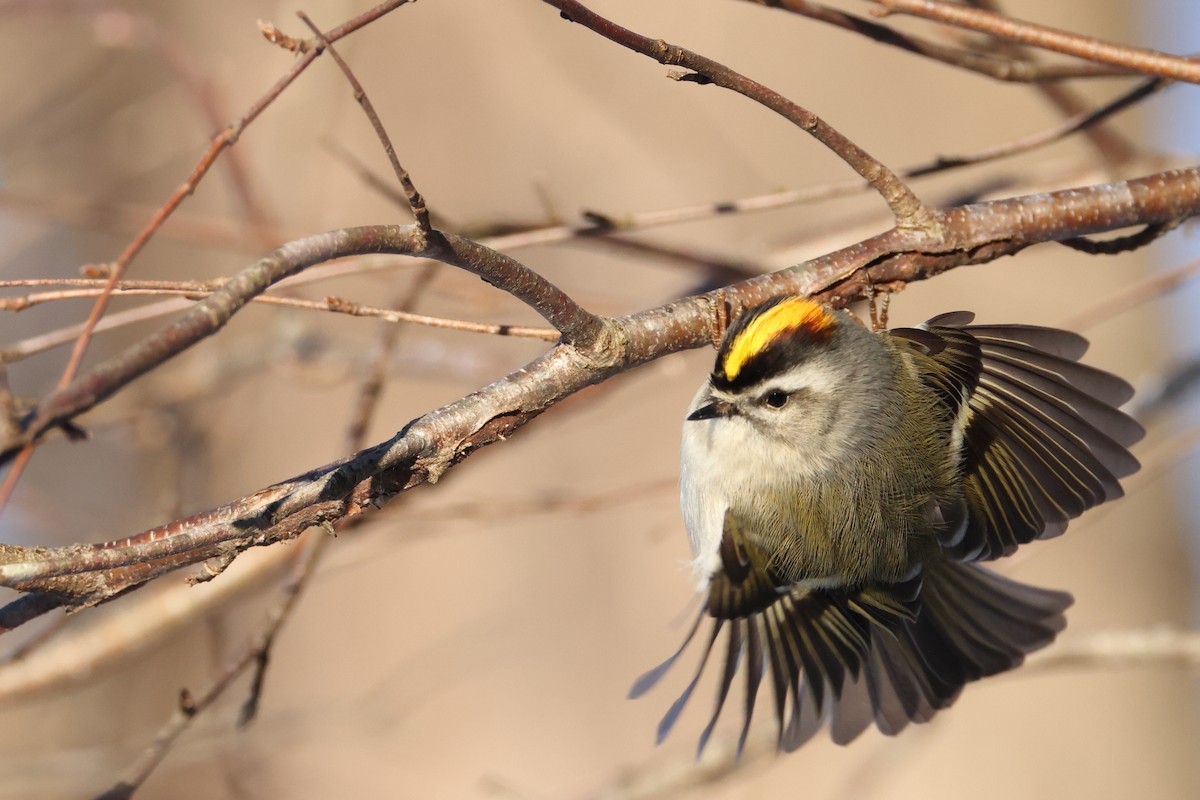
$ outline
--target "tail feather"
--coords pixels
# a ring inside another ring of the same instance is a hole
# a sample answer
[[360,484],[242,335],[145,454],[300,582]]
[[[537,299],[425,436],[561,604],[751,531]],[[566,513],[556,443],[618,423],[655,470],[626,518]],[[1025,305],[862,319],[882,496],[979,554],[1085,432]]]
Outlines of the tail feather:
[[[940,561],[925,568],[918,617],[895,634],[877,629],[873,631],[872,656],[867,663],[865,687],[855,683],[843,697],[843,703],[854,690],[878,699],[873,702],[876,724],[885,733],[896,734],[910,722],[927,722],[937,711],[950,705],[966,683],[1019,666],[1026,655],[1050,643],[1065,624],[1063,613],[1073,599],[1066,593],[1037,588],[1008,579],[977,565]],[[897,696],[908,719],[896,713],[895,704],[887,705],[881,698]]]
[[711,718],[701,735],[698,745],[698,754],[703,752],[709,738],[714,730],[720,714],[728,695],[740,661],[743,653],[743,629],[745,620],[732,620],[726,648],[725,663],[721,681],[719,685],[717,697]]
[[764,660],[762,640],[755,620],[749,620],[747,626],[747,640],[746,644],[747,654],[747,664],[744,706],[744,717],[737,748],[739,758],[744,749],[753,715],[755,701],[764,673]]
[[[667,735],[694,691],[722,626],[729,629],[713,712],[699,742],[699,752],[706,746],[727,700],[738,669],[746,665],[745,699],[738,752],[744,746],[757,695],[766,674],[770,673],[771,696],[780,750],[795,750],[827,724],[834,742],[848,744],[873,723],[886,735],[895,735],[912,723],[924,723],[956,699],[965,683],[1018,666],[1027,654],[1049,643],[1064,625],[1063,612],[1072,602],[1068,594],[1036,588],[1004,578],[978,565],[939,560],[929,564],[918,578],[890,587],[873,586],[855,590],[792,590],[764,609],[732,620],[716,619],[693,679],[660,723],[659,741]],[[678,652],[666,663],[635,683],[636,695],[650,688],[678,656]]]

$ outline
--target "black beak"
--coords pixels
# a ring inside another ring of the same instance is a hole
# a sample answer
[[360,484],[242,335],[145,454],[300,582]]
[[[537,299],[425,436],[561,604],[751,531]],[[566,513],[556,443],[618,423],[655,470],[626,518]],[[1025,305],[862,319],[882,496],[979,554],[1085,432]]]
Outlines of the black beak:
[[731,416],[734,412],[734,408],[732,404],[728,402],[719,400],[715,400],[699,408],[686,418],[690,421],[696,421]]

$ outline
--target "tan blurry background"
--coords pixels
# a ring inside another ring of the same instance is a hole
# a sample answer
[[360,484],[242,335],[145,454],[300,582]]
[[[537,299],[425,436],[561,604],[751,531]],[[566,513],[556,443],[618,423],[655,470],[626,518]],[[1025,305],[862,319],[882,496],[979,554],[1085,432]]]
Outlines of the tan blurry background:
[[[710,365],[707,350],[668,358],[563,403],[520,433],[385,509],[368,526],[339,538],[275,648],[259,719],[245,732],[233,728],[245,681],[193,725],[139,795],[148,798],[500,797],[539,798],[610,796],[628,780],[673,780],[688,764],[712,694],[703,686],[675,736],[655,750],[654,726],[686,679],[683,669],[643,701],[624,700],[631,680],[675,648],[691,592],[674,489],[681,412]],[[851,178],[843,164],[786,122],[726,91],[665,80],[665,69],[565,22],[537,0],[421,0],[339,43],[380,112],[403,160],[434,209],[455,227],[572,219],[584,208],[617,214],[731,199]],[[221,3],[79,6],[51,3],[0,17],[0,278],[77,275],[80,265],[113,259],[136,228],[186,175],[216,129],[180,75],[209,81],[219,120],[237,119],[293,61],[260,39],[256,18],[303,36],[293,3]],[[41,448],[0,526],[0,540],[49,545],[112,539],[218,504],[341,456],[355,388],[379,329],[376,321],[251,307],[227,329],[82,419],[95,436],[86,446],[55,441]],[[870,732],[848,749],[817,740],[789,757],[750,759],[734,776],[686,791],[682,797],[945,798],[1200,796],[1196,678],[1175,668],[1022,670],[969,687],[952,710],[892,741]],[[966,75],[796,17],[730,0],[606,0],[595,9],[640,32],[686,46],[738,69],[815,111],[889,165],[900,166],[1009,141],[1059,121],[1034,89]],[[384,155],[339,73],[323,58],[264,113],[235,149],[275,230],[256,229],[220,165],[131,268],[130,278],[209,278],[230,274],[284,239],[346,226],[407,220],[330,151],[332,141],[387,177]],[[87,797],[108,786],[151,740],[184,685],[196,691],[259,625],[283,577],[275,572],[250,591],[74,682],[0,703],[0,798]],[[1110,629],[1190,624],[1194,590],[1186,528],[1173,512],[1190,470],[1160,456],[1171,437],[1158,425],[1137,452],[1149,464],[1122,502],[1087,515],[1061,540],[1029,547],[1002,568],[1023,581],[1072,590],[1077,599],[1064,639]],[[983,320],[1057,324],[1143,275],[1162,248],[1108,260],[1047,246],[911,287],[892,303],[892,324],[911,324],[944,309],[973,308]],[[521,366],[544,348],[536,342],[406,328],[368,441],[384,440],[410,419]],[[886,228],[876,200],[866,198],[654,229],[642,238],[779,267]],[[598,313],[625,314],[695,289],[697,274],[676,264],[578,243],[514,253]],[[1180,356],[1155,343],[1172,327],[1154,303],[1089,328],[1090,361],[1147,385]],[[1038,175],[1051,187],[1105,179],[1076,171],[1091,152],[1077,139],[1004,165],[917,184],[922,197],[941,204],[996,179]],[[1011,0],[1011,14],[1112,39],[1153,46],[1127,2]],[[419,309],[428,314],[536,325],[530,311],[471,277],[443,268]],[[400,260],[360,261],[379,270],[297,291],[386,305],[402,295],[416,271]],[[73,301],[0,317],[4,344],[83,319],[87,305]],[[61,349],[10,367],[12,389],[33,396],[49,390],[66,360]],[[153,602],[155,587],[71,620],[79,630]],[[327,29],[366,8],[366,3],[312,1],[301,6]],[[158,321],[99,337],[89,364],[155,329]],[[1132,114],[1115,127],[1139,141],[1146,120]],[[1120,83],[1082,85],[1089,98],[1108,98]],[[231,245],[202,225],[216,225],[242,243]]]

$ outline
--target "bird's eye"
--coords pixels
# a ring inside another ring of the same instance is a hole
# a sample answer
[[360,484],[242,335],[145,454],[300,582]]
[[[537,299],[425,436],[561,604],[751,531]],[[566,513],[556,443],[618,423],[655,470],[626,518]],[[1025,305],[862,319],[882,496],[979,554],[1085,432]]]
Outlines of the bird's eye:
[[781,408],[788,402],[789,396],[787,393],[779,390],[774,390],[765,395],[764,399],[766,404],[773,408]]

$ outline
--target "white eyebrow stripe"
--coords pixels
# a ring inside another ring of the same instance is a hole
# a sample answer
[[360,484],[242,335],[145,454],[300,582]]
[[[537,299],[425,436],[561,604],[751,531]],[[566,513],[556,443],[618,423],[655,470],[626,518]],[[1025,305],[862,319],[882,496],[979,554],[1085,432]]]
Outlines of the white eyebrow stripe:
[[816,367],[812,365],[805,366],[763,381],[753,396],[760,397],[772,391],[782,391],[790,394],[800,390],[828,393],[835,389],[836,383],[829,370]]

